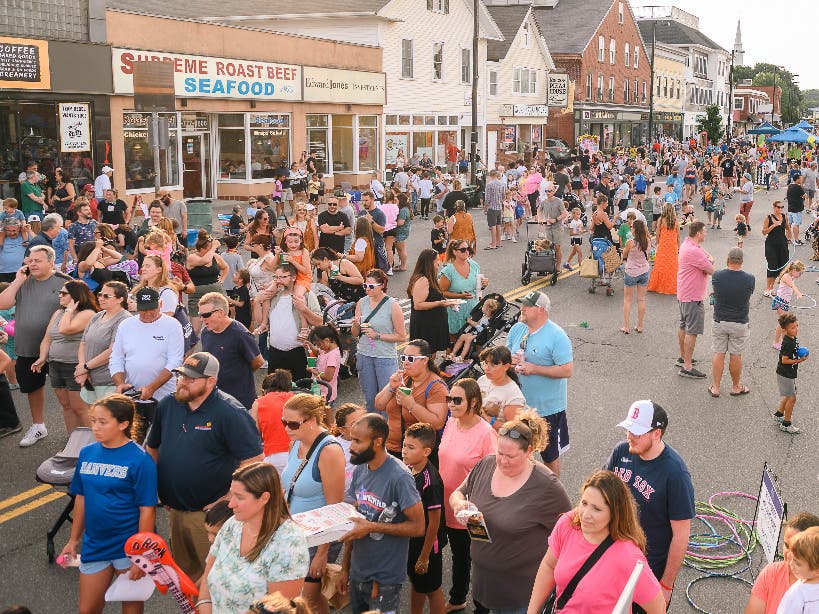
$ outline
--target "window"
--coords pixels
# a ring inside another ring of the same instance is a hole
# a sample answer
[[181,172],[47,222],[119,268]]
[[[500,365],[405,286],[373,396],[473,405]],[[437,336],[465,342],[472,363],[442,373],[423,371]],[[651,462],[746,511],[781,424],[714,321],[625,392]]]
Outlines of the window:
[[593,78],[591,73],[587,74],[586,87],[586,100],[591,100],[592,98]]
[[250,113],[249,121],[251,179],[260,179],[264,177],[264,168],[274,168],[281,159],[289,160],[291,156],[289,151],[290,143],[290,119],[288,115],[261,114]]
[[609,46],[609,64],[615,64],[616,54],[616,43],[615,39],[611,39]]
[[605,52],[605,40],[603,36],[599,36],[598,41],[598,62],[604,62]]
[[676,98],[679,99],[681,98],[681,82],[680,80],[676,80]]
[[655,93],[656,96],[659,96],[661,91],[662,78],[659,76],[657,76],[657,80],[656,84]]
[[604,77],[603,75],[599,75],[598,79],[597,96],[598,101],[602,101],[603,99],[604,85]]
[[332,160],[333,172],[354,172],[354,144],[353,115],[332,115]]
[[624,3],[619,1],[618,6],[618,23],[623,25],[624,21]]
[[[316,160],[316,171],[322,174],[329,174],[328,170],[329,118],[327,115],[312,115],[308,114],[306,117],[306,124],[307,146],[309,151],[314,152]],[[394,115],[387,118],[388,123],[391,120],[394,125],[397,119]]]
[[629,43],[625,43],[624,50],[624,59],[625,65],[626,67],[630,67],[630,47]]
[[630,81],[628,79],[624,79],[624,103],[628,103],[629,99],[629,85]]
[[640,48],[639,46],[635,46],[634,51],[634,67],[635,69],[639,68],[639,64]]
[[439,13],[449,14],[449,0],[427,0],[427,10]]
[[[148,142],[148,126],[151,117],[149,113],[137,113],[125,112],[123,116],[123,129],[125,150],[126,178],[126,190],[153,189],[155,173],[153,158],[153,151]],[[160,113],[160,119],[168,119],[169,135],[169,148],[160,151],[160,186],[180,186],[178,146],[179,142],[179,131],[176,113]],[[242,149],[240,159],[244,167],[244,150]]]
[[533,69],[523,68],[516,68],[514,71],[513,93],[520,94],[537,94],[537,71]]
[[530,42],[530,36],[528,23],[524,23],[522,28],[521,37],[521,48],[529,48]]
[[358,117],[358,150],[359,156],[358,171],[369,171],[378,169],[378,154],[380,142],[378,132],[378,117],[371,115],[365,116],[363,115]]
[[615,79],[612,75],[609,79],[608,96],[608,98],[610,102],[614,102]]
[[443,43],[433,43],[433,80],[443,80]]
[[219,126],[219,179],[224,180],[247,180],[247,173],[245,158],[245,137],[244,114],[220,114],[218,118]]
[[639,88],[638,90],[639,83],[637,79],[635,79],[634,84],[633,96],[633,100],[634,104],[639,102]]
[[471,49],[461,49],[461,83],[471,83],[472,74],[471,59]]
[[668,98],[668,78],[664,76],[663,93],[663,97]]
[[489,96],[498,96],[498,74],[497,70],[488,70]]
[[402,78],[409,79],[413,79],[414,73],[413,40],[406,39],[402,39],[401,66],[402,73],[401,74]]
[[642,85],[642,103],[645,104],[647,100],[647,82],[643,80]]

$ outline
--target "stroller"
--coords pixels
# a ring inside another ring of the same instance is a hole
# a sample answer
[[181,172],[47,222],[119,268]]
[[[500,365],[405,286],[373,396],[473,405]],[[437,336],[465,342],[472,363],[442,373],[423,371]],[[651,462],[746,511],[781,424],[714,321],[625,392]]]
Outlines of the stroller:
[[598,268],[598,277],[592,278],[588,291],[590,293],[595,293],[598,286],[602,286],[606,287],[606,296],[613,296],[614,290],[612,283],[616,272],[621,264],[621,258],[616,246],[609,239],[597,237],[591,239],[593,257],[597,260]]
[[532,225],[539,225],[536,220],[530,220],[526,223],[527,247],[522,265],[521,280],[522,285],[527,285],[531,282],[532,274],[535,273],[540,276],[551,275],[551,281],[550,285],[554,285],[558,278],[557,264],[555,254],[553,249],[544,251],[539,250],[535,240],[529,238],[529,227]]

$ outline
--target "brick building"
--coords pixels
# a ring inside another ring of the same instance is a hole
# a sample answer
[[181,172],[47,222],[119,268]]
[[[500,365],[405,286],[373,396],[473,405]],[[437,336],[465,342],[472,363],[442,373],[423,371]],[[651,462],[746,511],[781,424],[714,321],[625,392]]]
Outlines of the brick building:
[[733,116],[732,135],[743,135],[750,129],[757,127],[770,117],[770,113],[764,113],[765,105],[770,106],[770,99],[768,94],[758,87],[737,87],[733,93]]

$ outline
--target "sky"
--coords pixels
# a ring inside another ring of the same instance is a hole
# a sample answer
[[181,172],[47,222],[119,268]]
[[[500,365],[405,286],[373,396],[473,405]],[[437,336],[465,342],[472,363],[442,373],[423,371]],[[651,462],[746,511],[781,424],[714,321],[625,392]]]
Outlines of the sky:
[[741,23],[742,39],[745,56],[745,65],[752,66],[758,62],[767,62],[785,67],[793,73],[799,75],[796,80],[802,90],[819,88],[819,63],[811,43],[817,35],[817,3],[813,0],[783,0],[776,2],[757,0],[678,0],[672,3],[659,0],[631,0],[632,6],[643,6],[672,5],[700,17],[700,31],[730,52],[733,48],[738,19]]

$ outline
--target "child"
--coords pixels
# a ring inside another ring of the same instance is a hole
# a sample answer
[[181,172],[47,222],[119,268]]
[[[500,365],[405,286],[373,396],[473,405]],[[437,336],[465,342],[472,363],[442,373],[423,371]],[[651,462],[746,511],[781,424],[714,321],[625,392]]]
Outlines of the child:
[[[295,285],[293,289],[293,295],[303,299],[310,289],[312,281],[312,271],[309,253],[305,247],[303,231],[294,226],[289,226],[285,230],[279,246],[274,250],[281,262],[291,264],[297,269],[297,275]],[[301,328],[298,338],[301,341],[305,341],[309,332],[308,322],[304,316],[300,314]]]
[[211,507],[205,514],[204,521],[209,542],[213,544],[216,536],[224,523],[233,515],[233,511],[229,506],[227,500],[220,500]]
[[284,216],[284,205],[282,201],[283,195],[283,188],[281,180],[278,176],[275,180],[271,196],[271,203],[275,206],[276,216],[276,223],[271,225],[278,225],[278,221]]
[[222,240],[224,245],[228,250],[221,255],[228,267],[228,273],[223,284],[226,291],[230,291],[234,289],[234,273],[244,267],[244,263],[241,255],[238,251],[239,237],[234,235],[226,235]]
[[[8,356],[10,360],[9,364],[5,369],[5,374],[9,382],[9,387],[12,391],[20,388],[17,382],[15,367],[17,357],[15,351],[15,341],[13,336],[8,336],[2,329],[5,323],[15,320],[15,306],[12,306],[8,309],[0,310],[0,338],[4,333],[8,339],[0,346],[0,350],[4,351]],[[9,282],[2,282],[0,285],[0,293],[10,286]]]
[[244,230],[245,226],[241,213],[242,209],[240,205],[235,205],[231,216],[228,223],[228,233],[231,235],[239,235]]
[[249,294],[250,272],[246,269],[242,268],[233,273],[233,279],[234,289],[227,291],[228,301],[233,308],[233,312],[232,317],[250,330],[252,318],[251,313],[251,303]]
[[491,318],[497,311],[499,306],[498,301],[489,298],[485,300],[481,310],[483,318],[476,322],[467,316],[467,322],[469,326],[464,333],[459,336],[452,350],[453,358],[453,362],[461,362],[466,359],[469,354],[472,345],[476,338],[487,326]]
[[633,223],[636,219],[636,213],[630,211],[626,217],[625,223],[621,223],[617,232],[619,239],[619,244],[621,249],[625,247],[626,242],[631,238],[633,238],[631,230]]
[[717,229],[721,229],[721,222],[724,216],[725,208],[725,194],[720,185],[718,177],[714,177],[714,184],[712,188],[713,200],[713,207],[712,218],[713,224],[715,224]]
[[139,250],[145,255],[159,255],[165,262],[166,266],[170,269],[171,265],[171,259],[172,243],[168,238],[166,233],[162,230],[158,228],[154,228],[146,235],[142,238],[144,247]]
[[26,220],[25,216],[18,208],[18,201],[14,198],[7,198],[3,200],[2,207],[2,212],[0,212],[0,228],[4,225],[7,218],[13,218],[19,220],[21,226],[25,224]]
[[792,424],[791,418],[796,399],[797,389],[796,382],[798,365],[806,360],[808,356],[798,357],[799,346],[797,337],[798,331],[798,323],[796,315],[792,313],[785,313],[779,317],[779,326],[784,332],[784,336],[779,353],[779,357],[776,370],[779,392],[782,398],[774,417],[779,424],[780,430],[792,434],[797,434],[802,431]]
[[571,264],[572,258],[576,256],[579,267],[583,259],[582,246],[582,235],[586,233],[586,229],[581,218],[581,210],[575,207],[572,211],[572,216],[568,224],[569,228],[571,250],[567,259],[566,267],[571,268]]
[[344,451],[346,461],[345,478],[345,493],[349,486],[355,466],[350,460],[350,447],[351,441],[350,428],[356,420],[365,415],[366,411],[362,406],[352,403],[344,403],[335,411],[335,425],[333,433]]
[[529,219],[529,202],[524,191],[513,189],[512,193],[515,204],[514,210],[516,223],[515,226],[515,232],[516,238],[520,236],[520,227],[525,221]]
[[407,428],[404,438],[402,450],[403,461],[411,469],[424,508],[426,527],[425,536],[410,538],[407,571],[411,584],[411,595],[410,610],[411,614],[423,614],[425,602],[429,599],[429,614],[444,614],[445,604],[441,588],[442,580],[442,557],[441,550],[447,541],[443,521],[444,487],[437,469],[427,460],[436,444],[436,432],[429,424],[420,422]]
[[736,214],[735,221],[737,224],[735,229],[735,233],[737,237],[737,247],[742,248],[744,238],[748,232],[747,224],[745,216],[741,214]]
[[[799,278],[805,269],[805,265],[801,261],[795,260],[786,266],[780,274],[775,282],[777,289],[773,299],[771,308],[777,311],[777,315],[780,317],[790,311],[791,301],[793,294],[796,294],[797,299],[801,298],[802,294],[796,286],[795,279]],[[779,350],[781,345],[783,332],[781,328],[777,326],[775,332],[775,336],[773,348]]]
[[319,184],[318,195],[320,201],[323,202],[324,197],[326,193],[326,183],[323,179],[323,174],[317,174],[317,179]]
[[819,601],[819,527],[813,526],[799,533],[794,537],[790,547],[790,558],[787,562],[791,572],[798,579],[787,591],[780,602],[777,610],[777,614],[816,612],[815,606]]
[[514,195],[512,190],[508,190],[502,205],[502,214],[501,218],[503,226],[502,229],[502,240],[512,240],[513,242],[517,242],[513,227],[514,219],[514,211],[515,203],[513,197]]
[[540,239],[533,242],[533,246],[534,250],[538,252],[542,252],[546,256],[555,256],[555,251],[552,247],[551,242],[547,239]]
[[317,174],[313,173],[311,177],[307,187],[308,199],[310,203],[315,205],[318,204],[319,196],[319,191],[321,188],[321,183],[318,178]]
[[[653,205],[652,235],[656,235],[657,229],[657,222],[662,212],[665,200],[661,197],[662,186],[656,184],[653,188],[653,196],[651,198]],[[650,200],[648,197],[646,201]]]
[[701,187],[701,205],[706,213],[707,219],[707,223],[713,230],[715,227],[715,222],[713,218],[715,196],[713,186],[707,183],[703,183]]
[[448,241],[447,240],[447,232],[444,218],[440,215],[435,215],[432,220],[434,225],[433,229],[431,231],[431,247],[438,253],[441,260],[444,258]]
[[341,362],[341,354],[340,349],[341,343],[338,333],[333,326],[317,326],[310,333],[307,345],[311,353],[317,353],[316,367],[308,367],[308,371],[315,377],[330,384],[331,393],[327,404],[331,409],[337,396],[338,375]]

